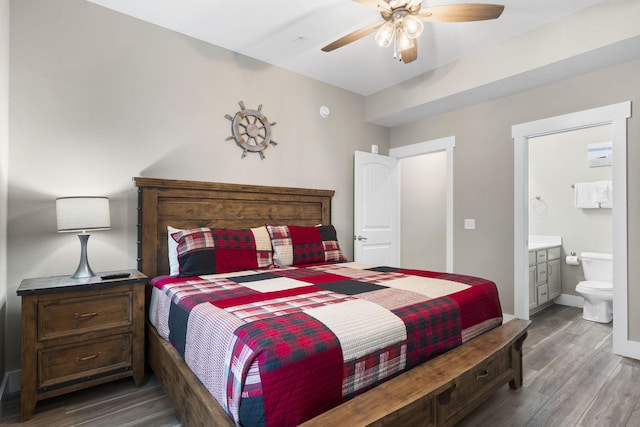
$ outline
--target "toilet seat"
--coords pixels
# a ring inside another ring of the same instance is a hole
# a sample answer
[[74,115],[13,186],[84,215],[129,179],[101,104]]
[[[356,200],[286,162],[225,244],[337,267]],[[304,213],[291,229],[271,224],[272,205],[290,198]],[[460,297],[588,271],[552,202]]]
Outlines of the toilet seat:
[[609,282],[595,281],[581,281],[576,287],[576,291],[596,295],[608,296],[613,294],[613,284]]

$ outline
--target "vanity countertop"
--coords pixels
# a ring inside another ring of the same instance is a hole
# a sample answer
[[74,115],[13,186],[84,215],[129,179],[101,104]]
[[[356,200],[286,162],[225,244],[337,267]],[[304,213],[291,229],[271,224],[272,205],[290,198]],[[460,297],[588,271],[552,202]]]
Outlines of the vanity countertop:
[[534,250],[549,249],[547,248],[557,247],[562,245],[562,236],[533,235],[529,235],[528,248],[530,251]]

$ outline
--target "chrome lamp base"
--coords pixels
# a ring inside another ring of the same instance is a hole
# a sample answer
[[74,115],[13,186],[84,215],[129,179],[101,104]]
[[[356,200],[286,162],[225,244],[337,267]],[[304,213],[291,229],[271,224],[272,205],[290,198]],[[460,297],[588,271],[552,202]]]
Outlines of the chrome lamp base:
[[74,278],[88,278],[96,276],[89,264],[87,256],[87,242],[90,235],[88,234],[77,234],[80,240],[81,246],[81,255],[79,264],[75,272],[71,277]]

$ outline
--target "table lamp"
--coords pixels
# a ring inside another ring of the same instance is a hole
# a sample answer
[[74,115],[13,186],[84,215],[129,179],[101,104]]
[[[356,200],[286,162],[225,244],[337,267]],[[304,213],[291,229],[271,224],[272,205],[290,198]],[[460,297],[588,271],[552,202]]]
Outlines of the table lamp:
[[106,197],[97,197],[90,196],[86,197],[61,197],[56,199],[57,229],[58,232],[78,232],[81,246],[81,255],[79,264],[72,278],[87,278],[95,276],[95,274],[90,267],[87,257],[87,242],[90,235],[88,231],[106,230],[110,228],[110,220],[109,199]]

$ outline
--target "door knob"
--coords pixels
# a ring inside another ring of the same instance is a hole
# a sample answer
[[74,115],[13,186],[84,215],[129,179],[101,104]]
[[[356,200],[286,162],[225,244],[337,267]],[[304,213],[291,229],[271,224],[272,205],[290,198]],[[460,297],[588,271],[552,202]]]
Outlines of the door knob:
[[357,237],[356,235],[356,240],[361,241],[366,241],[367,239],[368,238],[359,235]]

